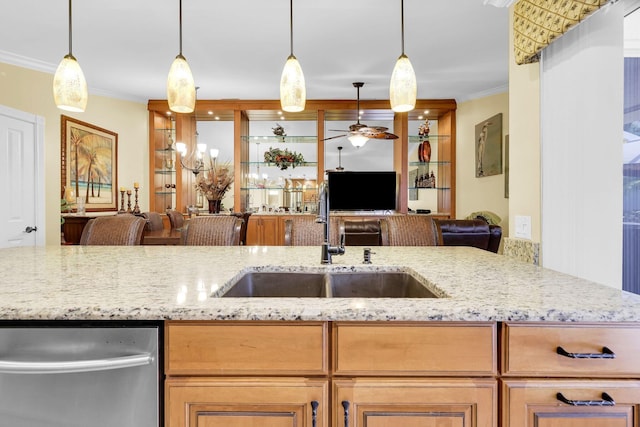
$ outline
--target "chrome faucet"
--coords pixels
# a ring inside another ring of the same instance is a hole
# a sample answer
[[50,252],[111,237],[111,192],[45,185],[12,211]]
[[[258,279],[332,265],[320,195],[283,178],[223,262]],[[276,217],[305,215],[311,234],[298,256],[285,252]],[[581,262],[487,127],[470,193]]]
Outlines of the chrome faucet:
[[344,240],[344,234],[340,238],[340,242],[339,246],[330,246],[330,217],[329,194],[329,190],[326,182],[323,182],[320,187],[319,192],[318,217],[316,222],[323,223],[323,241],[321,251],[321,264],[332,264],[332,255],[341,255],[345,253]]

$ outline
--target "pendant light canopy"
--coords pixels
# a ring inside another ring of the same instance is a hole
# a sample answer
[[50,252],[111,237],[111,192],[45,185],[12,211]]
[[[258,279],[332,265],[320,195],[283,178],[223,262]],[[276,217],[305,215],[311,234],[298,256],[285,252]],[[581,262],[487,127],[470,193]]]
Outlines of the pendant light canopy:
[[180,50],[170,68],[167,83],[167,96],[169,107],[172,111],[179,113],[191,113],[195,110],[196,91],[194,79],[190,68],[185,58],[182,54],[182,0],[179,0],[179,46]]
[[58,67],[54,76],[53,89],[54,100],[58,108],[68,111],[75,112],[84,112],[88,101],[88,93],[87,84],[84,75],[80,66],[76,59],[72,54],[72,0],[69,0],[69,53],[63,58]]
[[299,112],[304,110],[306,101],[306,91],[304,75],[301,67],[297,59],[293,53],[293,0],[290,0],[290,54],[286,62],[281,76],[280,89],[280,94],[281,106],[284,111],[291,112]]
[[390,101],[392,110],[396,112],[406,112],[414,110],[417,96],[417,84],[415,72],[409,59],[404,52],[404,0],[401,0],[401,34],[402,52],[396,63],[392,73],[390,84]]

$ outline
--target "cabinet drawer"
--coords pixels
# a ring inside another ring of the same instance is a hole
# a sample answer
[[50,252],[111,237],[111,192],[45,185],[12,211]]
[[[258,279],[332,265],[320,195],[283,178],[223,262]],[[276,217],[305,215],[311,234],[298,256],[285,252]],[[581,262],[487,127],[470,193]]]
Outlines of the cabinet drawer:
[[328,358],[327,353],[327,324],[322,322],[289,323],[247,322],[167,322],[165,330],[166,350],[165,366],[167,375],[322,375],[327,373]]
[[334,325],[334,370],[337,375],[354,375],[437,376],[486,376],[495,375],[497,366],[496,349],[496,325],[492,323],[455,324],[451,322],[435,323],[343,323]]
[[565,426],[596,426],[619,427],[635,427],[636,407],[640,402],[640,381],[622,380],[517,380],[501,380],[502,412],[502,427]]
[[[597,324],[544,324],[505,324],[503,331],[503,352],[502,369],[503,375],[532,376],[597,377],[638,377],[640,373],[640,364],[637,357],[640,352],[640,326],[628,324],[613,324],[609,325]],[[574,358],[559,354],[558,347],[581,357]],[[605,347],[611,350],[615,355],[607,355],[602,352]]]

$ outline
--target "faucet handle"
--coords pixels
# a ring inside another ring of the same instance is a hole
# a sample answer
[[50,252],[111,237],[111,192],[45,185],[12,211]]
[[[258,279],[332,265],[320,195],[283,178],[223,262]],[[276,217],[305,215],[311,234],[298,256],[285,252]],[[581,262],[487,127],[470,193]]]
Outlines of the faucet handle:
[[340,236],[340,240],[339,244],[340,248],[344,248],[345,244],[346,235],[345,234],[341,234]]

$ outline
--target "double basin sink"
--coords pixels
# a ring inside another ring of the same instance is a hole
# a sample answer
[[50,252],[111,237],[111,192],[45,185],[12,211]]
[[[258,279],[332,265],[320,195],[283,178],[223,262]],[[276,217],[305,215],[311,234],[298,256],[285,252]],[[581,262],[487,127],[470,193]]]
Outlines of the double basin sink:
[[392,272],[368,271],[366,272],[249,272],[240,277],[222,297],[261,297],[334,298],[439,298],[431,291],[418,279],[409,273],[405,272]]

